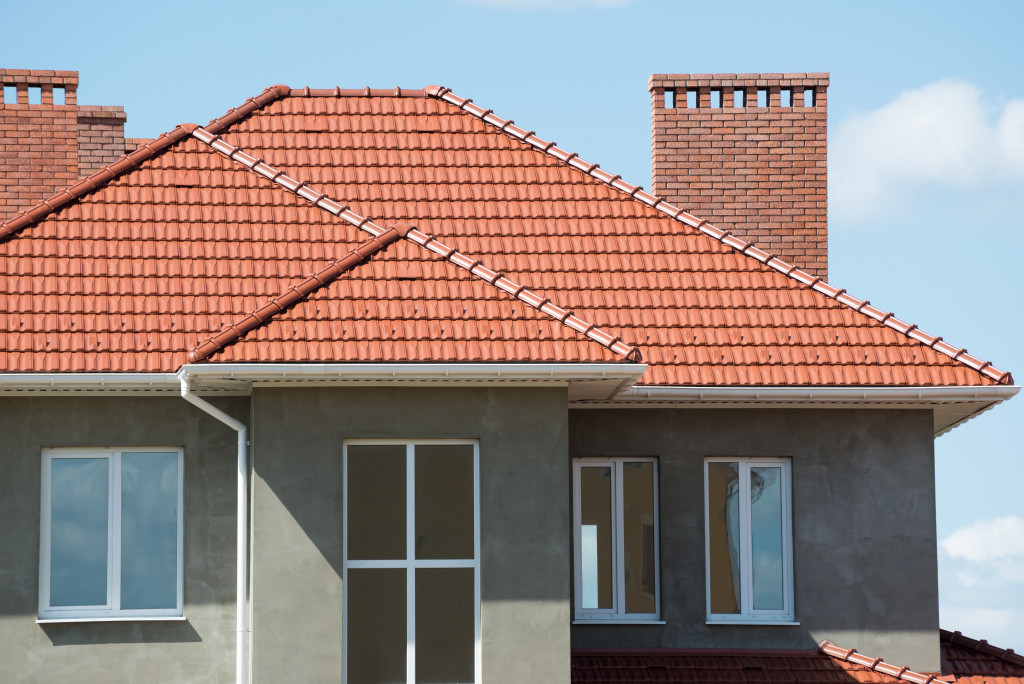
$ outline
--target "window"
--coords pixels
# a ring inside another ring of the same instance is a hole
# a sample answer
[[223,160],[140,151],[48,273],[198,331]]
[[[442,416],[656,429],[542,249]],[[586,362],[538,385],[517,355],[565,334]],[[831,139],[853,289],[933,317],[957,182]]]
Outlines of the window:
[[40,620],[165,618],[182,616],[182,494],[183,454],[181,449],[107,448],[99,449],[48,449],[43,451],[41,530],[40,598]]
[[574,497],[575,621],[658,621],[660,612],[659,579],[657,461],[651,458],[577,459],[573,463]]
[[401,682],[481,682],[478,443],[464,440],[408,441],[346,441],[344,447],[345,492],[343,553],[344,629],[344,677],[347,682],[366,684]]
[[705,459],[707,613],[709,621],[728,622],[787,622],[793,620],[792,561],[790,486],[790,465],[787,459],[714,457]]

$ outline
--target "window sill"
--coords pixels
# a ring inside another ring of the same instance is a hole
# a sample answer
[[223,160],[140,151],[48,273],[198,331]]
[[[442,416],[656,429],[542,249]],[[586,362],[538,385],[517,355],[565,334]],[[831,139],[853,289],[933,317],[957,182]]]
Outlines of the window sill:
[[574,619],[572,622],[573,625],[666,625],[666,621],[651,619],[639,619],[635,620],[625,619]]
[[741,626],[799,626],[801,622],[792,620],[707,620],[705,625],[722,626],[738,625]]
[[185,621],[187,617],[181,616],[125,616],[121,617],[78,617],[56,618],[38,618],[35,622],[39,624],[74,623],[115,622],[165,621]]

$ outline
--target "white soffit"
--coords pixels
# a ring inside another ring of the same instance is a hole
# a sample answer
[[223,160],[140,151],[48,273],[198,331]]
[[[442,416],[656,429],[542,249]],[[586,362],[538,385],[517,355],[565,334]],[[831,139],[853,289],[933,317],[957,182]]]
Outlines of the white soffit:
[[635,386],[623,391],[613,400],[573,401],[570,408],[642,408],[647,407],[728,408],[866,408],[929,409],[933,411],[935,436],[941,435],[976,415],[1017,394],[1021,388],[1016,386],[914,387],[677,387]]
[[183,366],[178,373],[94,373],[0,374],[0,395],[30,393],[55,394],[179,394],[181,376],[187,377],[197,395],[248,395],[254,386],[365,385],[442,385],[474,386],[491,385],[568,387],[570,401],[607,399],[639,380],[646,368],[644,364],[426,364],[199,364]]

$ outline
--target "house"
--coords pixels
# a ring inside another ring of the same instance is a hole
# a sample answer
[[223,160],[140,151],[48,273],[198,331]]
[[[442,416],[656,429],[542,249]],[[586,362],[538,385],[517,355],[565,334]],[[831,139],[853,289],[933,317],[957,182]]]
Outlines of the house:
[[[652,78],[656,186],[749,233],[741,238],[449,90],[270,88],[206,125],[184,124],[7,219],[0,228],[3,329],[0,333],[0,518],[13,522],[0,531],[0,679],[7,681],[563,682],[605,671],[601,656],[682,649],[805,656],[819,645],[835,672],[887,672],[860,663],[849,648],[921,673],[940,672],[933,438],[1017,393],[1010,374],[826,282],[823,250],[825,74]],[[10,118],[71,115],[44,95],[39,105],[5,102],[0,113]],[[46,92],[69,75],[7,71],[0,81]],[[808,128],[781,134],[790,145],[772,147],[772,127]],[[715,154],[731,143],[754,152]]]

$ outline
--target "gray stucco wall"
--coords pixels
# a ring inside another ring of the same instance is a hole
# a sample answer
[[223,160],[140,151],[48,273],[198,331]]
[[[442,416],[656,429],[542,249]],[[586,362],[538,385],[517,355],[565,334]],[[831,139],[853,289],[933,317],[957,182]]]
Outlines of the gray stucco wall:
[[472,438],[480,441],[481,554],[483,675],[486,682],[569,682],[570,488],[566,389],[404,388],[369,387],[354,389],[256,389],[254,393],[253,476],[253,671],[256,682],[340,682],[342,657],[342,441],[348,438]]
[[[135,682],[230,682],[234,679],[235,493],[235,433],[177,397],[63,397],[19,396],[0,399],[0,550],[0,682],[65,682],[108,684]],[[184,448],[184,604],[185,622],[88,622],[37,625],[41,478],[41,450],[45,447],[86,447],[90,446],[180,446]],[[216,404],[245,421],[248,417],[247,398],[217,400]]]
[[[627,409],[623,410],[573,410],[570,415],[570,451],[573,456],[658,456],[660,469],[661,565],[662,626],[607,626],[577,625],[572,628],[572,648],[814,648],[823,639],[921,671],[939,671],[938,605],[932,417],[929,410],[729,410]],[[792,468],[795,610],[799,626],[734,626],[705,624],[705,595],[703,458],[714,455],[791,457]]]
[[[573,626],[572,648],[633,647],[813,648],[822,638],[923,671],[938,670],[936,550],[931,416],[929,411],[795,410],[567,410],[565,389],[369,388],[256,389],[253,396],[254,674],[257,682],[338,682],[342,666],[341,445],[346,438],[472,438],[480,440],[483,665],[486,682],[569,681],[571,456],[654,455],[660,460],[662,626]],[[0,681],[135,682],[139,681],[226,682],[233,681],[234,629],[235,434],[178,397],[0,397],[0,520],[18,522],[0,528]],[[185,449],[185,622],[37,624],[41,449],[62,446],[167,446]],[[794,550],[797,627],[707,626],[704,621],[703,458],[708,455],[785,456],[792,458]],[[249,398],[213,400],[243,421],[249,418]]]

